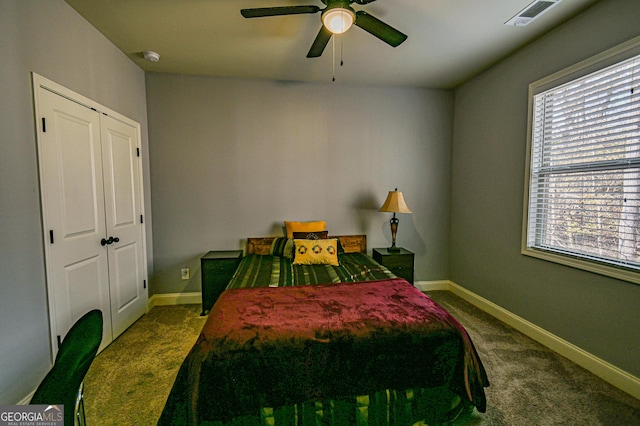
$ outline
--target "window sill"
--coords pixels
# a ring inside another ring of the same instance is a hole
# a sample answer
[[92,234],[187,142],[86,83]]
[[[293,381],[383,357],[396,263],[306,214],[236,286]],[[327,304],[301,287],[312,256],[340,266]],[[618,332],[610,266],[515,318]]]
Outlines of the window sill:
[[625,269],[587,260],[577,258],[549,251],[524,247],[521,249],[521,254],[532,257],[572,267],[578,269],[584,270],[602,275],[636,284],[640,284],[640,273],[635,271]]

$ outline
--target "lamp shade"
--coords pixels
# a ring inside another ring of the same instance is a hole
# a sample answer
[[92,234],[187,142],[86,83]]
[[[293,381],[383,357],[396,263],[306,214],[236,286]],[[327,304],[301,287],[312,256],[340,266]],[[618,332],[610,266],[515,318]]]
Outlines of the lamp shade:
[[325,27],[333,34],[341,34],[347,31],[351,27],[355,20],[355,16],[354,12],[348,9],[339,7],[335,7],[326,10],[322,15],[322,21]]
[[408,207],[404,199],[403,192],[395,190],[396,191],[389,191],[388,195],[383,205],[379,210],[381,212],[404,213],[412,213]]

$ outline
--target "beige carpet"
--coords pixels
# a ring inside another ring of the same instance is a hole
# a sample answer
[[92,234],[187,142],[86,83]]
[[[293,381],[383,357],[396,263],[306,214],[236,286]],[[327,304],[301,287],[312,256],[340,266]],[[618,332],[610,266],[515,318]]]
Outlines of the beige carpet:
[[491,386],[486,389],[487,401],[487,412],[483,415],[475,411],[467,421],[460,421],[457,425],[518,425],[625,426],[640,426],[640,401],[612,386],[570,361],[529,338],[448,291],[427,293],[465,326],[479,353],[488,374]]
[[195,342],[207,318],[199,316],[201,309],[200,305],[157,306],[140,319],[97,356],[85,378],[85,411],[88,426],[121,426],[130,425],[143,426],[156,424],[164,405],[180,365]]
[[[487,412],[483,414],[476,411],[469,417],[456,423],[456,425],[510,426],[527,425],[583,425],[640,426],[640,401],[615,388],[573,363],[554,353],[449,292],[439,291],[427,293],[450,312],[467,328],[487,370],[492,386],[486,389],[488,404]],[[85,380],[85,403],[88,426],[113,425],[155,426],[163,407],[180,364],[195,341],[205,319],[199,316],[200,305],[156,306],[100,354],[96,358]]]

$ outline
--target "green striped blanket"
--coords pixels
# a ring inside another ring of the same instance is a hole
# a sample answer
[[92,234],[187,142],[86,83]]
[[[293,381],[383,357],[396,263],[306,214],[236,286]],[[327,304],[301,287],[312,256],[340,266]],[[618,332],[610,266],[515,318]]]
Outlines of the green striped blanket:
[[314,401],[274,408],[264,407],[254,414],[235,417],[228,421],[202,421],[199,426],[349,426],[353,425],[370,426],[450,425],[458,419],[464,419],[475,409],[471,403],[454,394],[444,386],[426,389],[414,388],[401,391],[386,390],[366,395],[347,397],[324,401]]
[[339,259],[339,266],[325,265],[294,265],[290,258],[280,256],[249,254],[243,258],[227,289],[249,288],[256,287],[280,287],[298,285],[304,285],[347,282],[363,282],[396,277],[389,270],[379,264],[369,256],[363,253],[343,253],[338,255]]

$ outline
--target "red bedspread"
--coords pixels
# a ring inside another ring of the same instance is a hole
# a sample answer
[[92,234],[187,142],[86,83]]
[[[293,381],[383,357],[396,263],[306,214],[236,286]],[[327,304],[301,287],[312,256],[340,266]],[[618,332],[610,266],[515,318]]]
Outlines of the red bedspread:
[[484,368],[466,331],[451,315],[405,280],[394,279],[373,282],[276,288],[256,288],[224,291],[216,302],[197,342],[180,369],[159,424],[197,424],[205,420],[225,419],[244,414],[263,406],[277,406],[372,392],[377,390],[445,386],[472,402],[481,411],[485,410],[484,388],[488,383]]

